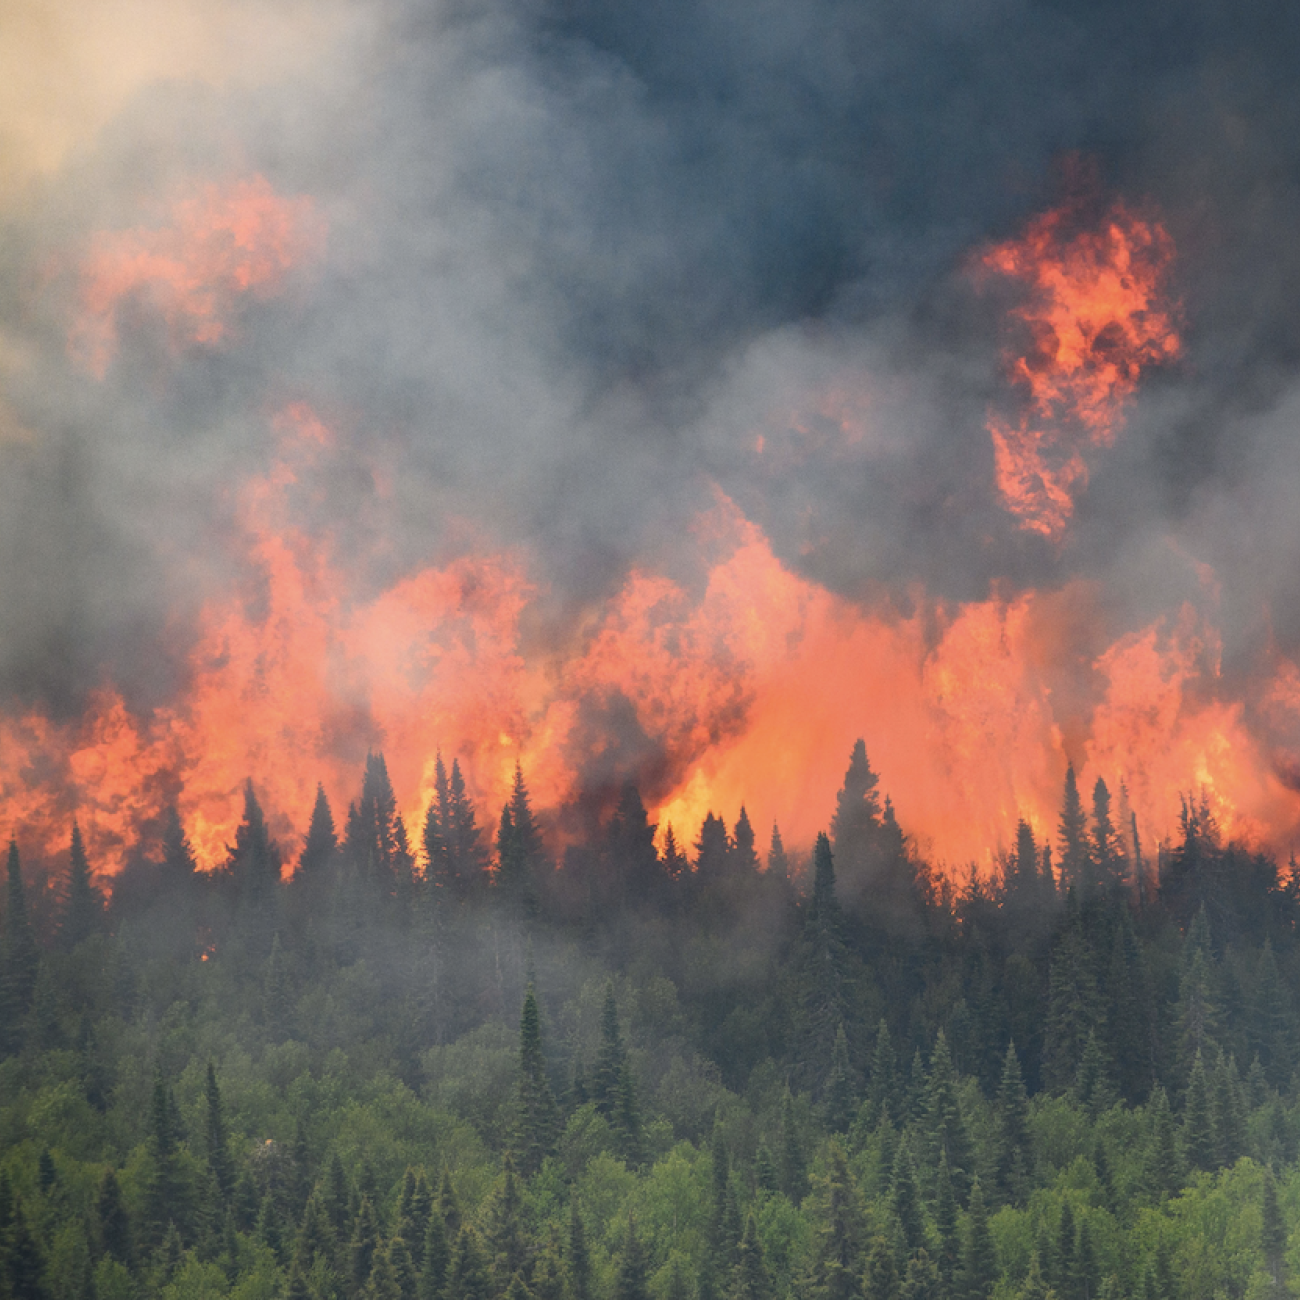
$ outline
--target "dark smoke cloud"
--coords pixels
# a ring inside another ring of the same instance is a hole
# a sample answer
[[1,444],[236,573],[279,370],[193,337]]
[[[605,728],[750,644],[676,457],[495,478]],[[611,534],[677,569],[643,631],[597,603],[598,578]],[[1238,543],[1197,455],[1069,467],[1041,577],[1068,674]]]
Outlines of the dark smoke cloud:
[[[1198,588],[1189,557],[1217,570],[1234,653],[1253,654],[1265,633],[1298,644],[1295,385],[1300,359],[1300,101],[1296,17],[1274,4],[746,3],[467,3],[357,6],[367,19],[315,70],[255,91],[174,83],[146,89],[97,139],[7,214],[1,244],[4,418],[0,461],[0,691],[68,710],[108,673],[143,699],[166,696],[183,623],[222,569],[234,484],[273,455],[268,414],[287,400],[311,400],[345,443],[304,505],[372,562],[376,580],[452,553],[470,537],[527,548],[551,592],[535,635],[551,638],[620,581],[632,559],[687,573],[681,538],[717,482],[811,577],[862,599],[905,602],[918,581],[940,598],[970,599],[1003,585],[1098,579],[1119,625],[1140,623]],[[999,388],[998,298],[978,292],[966,270],[972,251],[1015,230],[1058,194],[1060,159],[1075,151],[1096,159],[1104,192],[1158,205],[1177,244],[1187,352],[1172,372],[1150,379],[1115,450],[1102,458],[1063,548],[1020,532],[995,499],[985,413]],[[311,194],[330,229],[325,259],[296,271],[277,298],[243,303],[228,343],[174,350],[145,306],[124,317],[118,354],[102,382],[76,367],[65,344],[76,291],[69,261],[93,230],[146,223],[177,184],[260,172],[283,194]],[[846,442],[817,402],[836,383],[868,393],[859,436]]]

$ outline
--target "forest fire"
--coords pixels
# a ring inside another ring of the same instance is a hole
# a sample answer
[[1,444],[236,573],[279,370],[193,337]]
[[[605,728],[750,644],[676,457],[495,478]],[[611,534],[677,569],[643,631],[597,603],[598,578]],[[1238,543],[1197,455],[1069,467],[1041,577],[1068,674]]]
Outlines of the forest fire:
[[[522,629],[546,580],[520,551],[482,549],[372,589],[363,562],[297,509],[295,494],[334,464],[340,441],[307,401],[295,401],[269,420],[278,442],[270,468],[240,484],[228,558],[243,580],[203,603],[179,696],[166,706],[135,710],[111,683],[97,691],[80,721],[57,724],[38,709],[0,717],[0,822],[48,855],[60,851],[75,813],[99,869],[113,871],[173,801],[205,867],[222,862],[239,816],[242,784],[251,775],[277,834],[296,843],[320,781],[337,808],[346,807],[367,751],[383,750],[408,827],[418,828],[432,794],[438,753],[461,763],[471,793],[489,812],[506,800],[518,761],[541,808],[561,811],[593,790],[635,777],[653,814],[687,843],[710,810],[780,825],[787,842],[805,847],[827,822],[848,751],[861,733],[906,831],[937,866],[990,868],[1022,817],[1051,838],[1066,764],[1123,789],[1145,836],[1169,836],[1188,786],[1204,793],[1225,832],[1265,845],[1289,845],[1300,821],[1300,799],[1254,715],[1288,713],[1287,691],[1267,684],[1254,699],[1224,697],[1213,629],[1190,605],[1133,630],[1067,617],[1092,597],[1082,579],[954,603],[914,588],[906,615],[886,600],[864,608],[799,575],[720,488],[694,531],[700,580],[689,588],[647,567],[632,567],[618,593],[588,613],[583,629],[536,649]],[[1068,204],[1032,220],[1024,235],[983,253],[980,267],[1026,286],[1013,318],[1030,344],[1009,359],[1010,384],[1024,405],[1016,424],[990,415],[998,493],[1023,528],[1059,540],[1088,471],[1085,454],[1112,443],[1144,369],[1178,356],[1181,344],[1163,285],[1174,250],[1163,227],[1115,202],[1094,229]],[[97,237],[81,271],[81,314],[69,337],[77,357],[102,380],[116,349],[119,311],[131,301],[162,319],[172,345],[223,343],[239,295],[275,293],[289,267],[320,252],[323,234],[309,199],[284,200],[257,178],[179,201],[165,226]]]
[[1143,369],[1178,357],[1181,345],[1163,285],[1175,250],[1161,223],[1142,219],[1118,201],[1095,229],[1079,228],[1076,205],[1069,203],[1035,218],[1022,237],[998,245],[981,256],[980,268],[1025,284],[1028,297],[1013,313],[1029,335],[1028,348],[1007,354],[1011,383],[1025,395],[1026,407],[1015,421],[990,414],[989,427],[995,450],[997,485],[1007,509],[1017,516],[1022,527],[1056,540],[1072,515],[1074,492],[1088,482],[1087,451],[1111,446]]

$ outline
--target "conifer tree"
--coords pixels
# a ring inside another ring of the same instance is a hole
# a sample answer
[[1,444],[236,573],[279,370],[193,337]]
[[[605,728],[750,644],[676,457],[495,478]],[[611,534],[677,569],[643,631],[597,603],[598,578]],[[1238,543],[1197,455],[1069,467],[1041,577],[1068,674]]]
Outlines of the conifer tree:
[[369,1196],[363,1195],[354,1220],[348,1250],[351,1277],[354,1293],[360,1292],[369,1281],[379,1247],[379,1229]]
[[448,867],[449,878],[457,892],[463,896],[473,892],[483,884],[486,865],[486,855],[473,801],[468,795],[466,783],[458,761],[454,758],[449,779],[447,809],[443,816],[443,826],[449,860]]
[[492,1290],[487,1261],[478,1236],[472,1227],[463,1224],[458,1232],[448,1274],[446,1289],[447,1300],[490,1300]]
[[1023,1190],[1024,1173],[1031,1163],[1028,1121],[1028,1097],[1014,1043],[1009,1042],[996,1100],[996,1169],[999,1194],[1006,1201],[1013,1204],[1020,1200]]
[[428,1217],[422,1251],[422,1262],[418,1292],[419,1300],[442,1300],[447,1280],[451,1252],[448,1237],[447,1225],[441,1212],[435,1209]]
[[330,878],[338,848],[336,829],[331,809],[322,784],[318,783],[307,834],[305,836],[294,878],[295,883],[307,885],[313,889],[318,889]]
[[924,1246],[926,1239],[926,1230],[916,1185],[914,1164],[909,1144],[905,1136],[898,1144],[891,1172],[890,1202],[893,1213],[899,1225],[908,1254],[912,1253]]
[[793,1097],[787,1089],[784,1097],[782,1109],[781,1144],[781,1156],[779,1176],[781,1189],[796,1207],[801,1204],[808,1191],[805,1156],[794,1113]]
[[601,1043],[591,1081],[591,1093],[598,1109],[607,1119],[612,1119],[617,1111],[620,1080],[626,1060],[626,1050],[623,1044],[619,1023],[613,981],[607,982],[601,1021]]
[[938,1271],[947,1293],[954,1294],[959,1277],[961,1254],[961,1243],[958,1231],[958,1208],[946,1154],[941,1154],[936,1178],[933,1216],[939,1243]]
[[830,1067],[825,1079],[823,1090],[827,1127],[831,1132],[842,1134],[847,1131],[855,1113],[857,1096],[856,1074],[850,1061],[844,1027],[842,1021],[837,1027],[831,1056]]
[[742,879],[749,879],[759,874],[760,866],[758,857],[755,847],[756,837],[746,809],[742,804],[733,832],[732,865],[733,869],[732,874]]
[[10,839],[7,862],[7,903],[4,919],[3,946],[0,950],[0,1054],[13,1053],[21,1045],[24,1020],[32,1005],[39,965],[39,954],[27,910],[25,886],[16,843]]
[[774,881],[787,885],[790,880],[790,867],[788,858],[778,825],[774,821],[767,861],[767,875]]
[[492,1261],[491,1272],[499,1289],[504,1289],[510,1278],[524,1267],[527,1249],[523,1229],[523,1210],[522,1195],[511,1152],[507,1151],[503,1158],[502,1172],[489,1207],[487,1241]]
[[339,1153],[334,1150],[327,1168],[322,1190],[322,1204],[336,1237],[342,1240],[349,1225],[349,1215],[350,1193],[347,1179]]
[[448,774],[439,749],[435,758],[435,790],[427,808],[422,835],[426,881],[436,888],[449,894],[454,889],[449,838],[450,806],[450,787]]
[[662,870],[666,880],[671,884],[681,883],[690,872],[690,864],[680,849],[672,825],[668,824],[665,831],[662,858]]
[[1208,1085],[1202,1054],[1199,1050],[1195,1056],[1189,1080],[1183,1115],[1183,1141],[1188,1160],[1193,1169],[1208,1171],[1215,1167],[1216,1143],[1212,1126]]
[[874,1237],[869,1249],[866,1262],[864,1300],[899,1300],[899,1286],[898,1269],[894,1248],[882,1233]]
[[1249,1015],[1252,1045],[1270,1082],[1279,1089],[1289,1081],[1295,1062],[1295,1040],[1294,1017],[1270,939],[1266,938],[1256,965]]
[[1167,1095],[1162,1087],[1156,1086],[1147,1108],[1150,1127],[1146,1166],[1146,1184],[1149,1195],[1158,1200],[1177,1194],[1182,1184],[1182,1169],[1176,1141],[1174,1122]]
[[656,824],[650,822],[639,792],[634,782],[626,782],[622,788],[618,804],[611,819],[606,839],[610,874],[620,901],[637,906],[642,905],[656,897],[661,879],[661,866],[658,852],[655,846]]
[[554,1145],[558,1124],[558,1111],[547,1073],[542,1045],[539,1012],[533,986],[529,985],[526,993],[521,1017],[518,1104],[515,1147],[519,1154],[520,1171],[527,1176],[535,1172]]
[[630,1214],[615,1284],[614,1300],[650,1300],[647,1282],[647,1264],[644,1251],[636,1231],[635,1220]]
[[44,1259],[37,1239],[30,1227],[21,1200],[14,1198],[6,1240],[0,1243],[0,1260],[4,1265],[4,1272],[9,1294],[14,1300],[47,1300],[50,1294],[43,1281]]
[[990,1293],[997,1278],[997,1264],[994,1243],[989,1225],[986,1205],[978,1177],[972,1183],[967,1227],[962,1263],[962,1284],[966,1300],[984,1300]]
[[592,1271],[584,1224],[579,1209],[576,1197],[570,1201],[570,1212],[567,1268],[569,1289],[572,1300],[593,1300]]
[[1123,842],[1112,815],[1110,793],[1104,780],[1099,776],[1094,785],[1091,837],[1091,857],[1096,884],[1105,891],[1117,891],[1122,887],[1127,867]]
[[635,1080],[630,1061],[625,1058],[620,1071],[613,1120],[619,1155],[630,1168],[638,1168],[645,1161],[644,1135]]
[[233,1190],[235,1181],[234,1168],[229,1149],[229,1142],[220,1093],[214,1065],[209,1061],[207,1068],[205,1091],[206,1119],[206,1153],[207,1163],[217,1185],[223,1201],[228,1200]]
[[1246,1143],[1245,1125],[1241,1095],[1241,1086],[1235,1060],[1220,1052],[1214,1074],[1211,1092],[1212,1127],[1215,1139],[1218,1165],[1231,1166],[1244,1154]]
[[857,1300],[862,1294],[863,1250],[863,1218],[858,1192],[842,1148],[833,1140],[827,1151],[826,1174],[818,1190],[817,1218],[809,1293],[818,1300]]
[[731,840],[724,821],[709,810],[701,826],[700,835],[696,845],[696,881],[704,889],[720,884],[726,879],[731,851]]
[[149,1115],[149,1153],[151,1160],[145,1187],[145,1244],[153,1248],[161,1245],[171,1228],[183,1235],[188,1229],[190,1190],[186,1182],[179,1150],[181,1139],[179,1116],[174,1096],[159,1069],[155,1075]]
[[1059,870],[1062,890],[1074,889],[1082,892],[1089,884],[1091,861],[1085,815],[1072,762],[1067,767],[1059,826],[1059,840],[1061,855]]
[[877,849],[880,829],[881,806],[877,788],[880,780],[869,764],[864,741],[860,738],[854,744],[842,787],[837,796],[836,809],[831,821],[830,843],[841,869],[856,878],[866,877],[872,865],[871,859]]
[[1111,1080],[1112,1066],[1102,1049],[1095,1029],[1089,1031],[1074,1083],[1074,1094],[1079,1103],[1086,1108],[1093,1118],[1116,1102],[1117,1094]]
[[958,1200],[964,1200],[970,1186],[974,1161],[967,1128],[956,1090],[956,1077],[944,1032],[939,1030],[931,1058],[926,1099],[926,1127],[931,1147],[933,1163],[937,1164],[941,1157],[946,1157],[950,1173]]
[[447,1228],[448,1237],[454,1242],[462,1224],[462,1217],[458,1200],[449,1170],[445,1166],[440,1186],[438,1211],[441,1215]]
[[132,1263],[134,1255],[130,1222],[122,1197],[119,1183],[113,1168],[108,1168],[101,1179],[95,1207],[97,1253],[129,1267]]
[[1279,1207],[1276,1182],[1271,1169],[1266,1169],[1264,1175],[1261,1224],[1261,1249],[1273,1296],[1280,1300],[1290,1294],[1287,1282],[1286,1258],[1287,1238],[1286,1226]]
[[64,947],[73,948],[99,930],[103,917],[103,897],[92,878],[79,826],[74,819],[71,838],[67,895],[60,927],[60,939]]
[[936,1264],[926,1249],[920,1249],[908,1261],[899,1293],[899,1300],[940,1300],[944,1293],[944,1285]]

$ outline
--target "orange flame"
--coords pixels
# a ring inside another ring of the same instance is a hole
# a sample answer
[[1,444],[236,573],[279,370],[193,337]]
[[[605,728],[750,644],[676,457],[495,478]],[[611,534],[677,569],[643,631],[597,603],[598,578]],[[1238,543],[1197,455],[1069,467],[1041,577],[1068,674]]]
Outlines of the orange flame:
[[[534,592],[521,562],[509,556],[467,557],[414,573],[375,596],[359,595],[328,538],[310,536],[292,523],[288,492],[333,446],[328,429],[301,404],[277,418],[281,454],[268,474],[247,484],[241,498],[243,560],[265,583],[252,606],[231,592],[204,607],[184,693],[173,708],[136,716],[111,688],[98,694],[82,722],[62,727],[39,715],[0,720],[0,819],[51,855],[63,848],[74,809],[96,861],[114,870],[142,827],[174,796],[203,864],[221,861],[241,811],[240,784],[251,773],[276,831],[291,851],[320,779],[338,808],[353,794],[366,748],[385,750],[403,813],[414,831],[431,793],[434,751],[460,757],[486,822],[507,796],[516,758],[522,758],[537,804],[553,808],[574,798],[604,741],[582,723],[585,707],[622,702],[659,756],[647,790],[655,815],[689,841],[707,809],[734,818],[743,801],[760,828],[778,820],[789,844],[806,843],[828,822],[853,739],[862,734],[903,824],[937,863],[990,865],[1023,815],[1045,836],[1053,835],[1068,751],[1083,781],[1124,782],[1148,843],[1173,831],[1180,791],[1204,787],[1227,833],[1286,844],[1300,823],[1300,797],[1277,773],[1268,746],[1249,730],[1245,702],[1222,699],[1214,635],[1192,611],[1096,647],[1069,622],[1068,611],[1089,602],[1082,586],[945,606],[915,593],[916,614],[869,613],[805,580],[777,559],[763,533],[721,495],[698,529],[713,562],[695,593],[651,572],[634,572],[575,649],[529,658],[520,629]],[[1089,679],[1072,700],[1060,682]]]
[[1182,347],[1163,288],[1174,253],[1172,241],[1160,222],[1143,220],[1116,201],[1097,230],[1076,230],[1076,207],[1069,204],[1034,219],[1022,237],[993,247],[980,258],[980,267],[1026,284],[1029,299],[1013,312],[1028,330],[1031,345],[1021,354],[1008,357],[1011,381],[1025,393],[1029,405],[1013,422],[991,414],[988,427],[994,444],[996,482],[1006,507],[1019,518],[1022,528],[1058,539],[1073,512],[1074,492],[1088,480],[1085,450],[1111,446],[1144,368],[1176,358]]
[[224,187],[209,185],[172,205],[168,224],[155,228],[137,228],[96,235],[80,270],[80,314],[69,333],[69,348],[96,378],[103,378],[117,348],[119,311],[124,302],[135,300],[146,304],[162,318],[174,347],[195,344],[215,345],[225,337],[236,300],[247,292],[273,293],[292,265],[319,252],[324,231],[310,198],[280,198],[261,175]]

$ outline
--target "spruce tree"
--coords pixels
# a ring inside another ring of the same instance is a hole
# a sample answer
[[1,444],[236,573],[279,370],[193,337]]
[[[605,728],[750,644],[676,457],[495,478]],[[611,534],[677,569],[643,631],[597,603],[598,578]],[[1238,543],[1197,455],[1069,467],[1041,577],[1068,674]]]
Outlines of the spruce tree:
[[451,1253],[446,1223],[441,1212],[435,1209],[428,1217],[422,1251],[422,1263],[418,1293],[420,1300],[442,1300],[447,1279]]
[[837,1027],[831,1056],[830,1067],[823,1086],[823,1093],[827,1128],[832,1132],[842,1134],[847,1132],[856,1110],[857,1095],[856,1074],[850,1061],[843,1023]]
[[612,1120],[617,1110],[620,1081],[626,1061],[626,1050],[623,1044],[619,1023],[613,981],[607,982],[601,1020],[601,1043],[591,1080],[592,1097],[601,1114]]
[[466,783],[458,761],[454,758],[448,784],[448,802],[446,812],[442,815],[448,855],[448,875],[454,889],[462,896],[472,894],[484,884],[486,865],[486,854],[474,804],[468,793]]
[[867,1255],[864,1294],[865,1300],[898,1300],[900,1290],[897,1263],[893,1246],[883,1235],[877,1235],[872,1242]]
[[733,830],[732,874],[740,879],[751,879],[759,873],[760,867],[758,856],[755,847],[756,837],[745,807],[742,805]]
[[108,1168],[101,1179],[95,1205],[96,1247],[100,1256],[112,1259],[129,1268],[132,1264],[134,1253],[130,1221],[123,1201],[119,1182],[113,1169]]
[[1266,1169],[1264,1175],[1261,1230],[1261,1249],[1273,1296],[1280,1299],[1291,1294],[1287,1285],[1286,1255],[1287,1241],[1286,1226],[1279,1207],[1276,1182],[1271,1169]]
[[1123,885],[1126,868],[1124,849],[1121,838],[1112,818],[1110,793],[1104,780],[1098,777],[1093,790],[1092,830],[1090,852],[1095,885],[1103,890],[1110,892],[1118,891]]
[[699,886],[706,889],[719,885],[726,880],[731,852],[731,840],[724,821],[709,810],[701,826],[700,835],[696,845],[696,869],[695,878]]
[[338,848],[338,843],[334,819],[323,786],[318,783],[309,825],[294,877],[295,883],[306,885],[315,890],[320,888],[330,879]]
[[997,1261],[984,1198],[978,1178],[972,1184],[966,1235],[962,1263],[962,1286],[966,1300],[986,1300],[997,1278]]
[[493,1293],[487,1261],[478,1236],[472,1227],[463,1224],[458,1232],[449,1269],[446,1290],[446,1300],[490,1300]]
[[523,1268],[526,1260],[527,1246],[524,1234],[522,1194],[511,1153],[507,1151],[503,1158],[502,1174],[498,1181],[488,1208],[487,1243],[492,1261],[491,1272],[498,1289],[503,1289],[513,1275]]
[[569,1235],[567,1265],[569,1290],[572,1300],[594,1300],[591,1263],[584,1225],[575,1195],[570,1201]]
[[448,775],[440,749],[435,757],[435,791],[427,807],[422,836],[426,881],[435,888],[450,895],[454,888],[449,830],[450,814],[450,788]]
[[79,826],[74,819],[71,838],[67,892],[59,933],[61,944],[67,948],[74,948],[102,928],[104,899],[92,878]]
[[627,1229],[617,1274],[614,1294],[615,1300],[650,1300],[647,1282],[647,1264],[644,1251],[636,1232],[635,1219],[629,1214]]
[[1198,1051],[1194,1059],[1184,1105],[1183,1128],[1183,1142],[1188,1160],[1193,1169],[1205,1171],[1213,1169],[1216,1163],[1216,1143],[1212,1123],[1207,1075],[1201,1053]]
[[767,861],[767,873],[770,879],[781,884],[788,884],[790,880],[790,867],[788,858],[778,825],[774,821]]
[[606,853],[611,881],[615,883],[615,891],[620,903],[642,906],[657,897],[661,880],[661,866],[658,852],[655,846],[656,824],[650,822],[639,792],[634,782],[625,782],[606,835]]
[[224,1117],[222,1102],[214,1065],[209,1061],[207,1068],[205,1091],[206,1121],[205,1130],[205,1152],[208,1166],[218,1187],[223,1202],[228,1200],[233,1190],[235,1178],[233,1162],[230,1155],[228,1134]]
[[559,1120],[558,1111],[547,1073],[542,1044],[539,1012],[534,990],[530,983],[526,993],[521,1017],[518,1097],[515,1148],[519,1155],[520,1171],[526,1176],[535,1172],[552,1149],[556,1138]]
[[1086,818],[1072,762],[1067,767],[1059,825],[1059,841],[1061,853],[1059,873],[1063,890],[1074,889],[1083,893],[1090,885],[1091,857],[1086,824]]
[[7,863],[7,903],[4,919],[3,945],[0,949],[0,1055],[16,1052],[22,1043],[24,1021],[32,1005],[39,966],[39,954],[27,910],[25,886],[16,843],[10,839]]
[[890,1200],[891,1208],[900,1228],[908,1254],[912,1253],[924,1246],[926,1239],[926,1229],[916,1185],[914,1163],[908,1142],[905,1136],[898,1144],[891,1173]]
[[969,1136],[957,1093],[955,1073],[944,1033],[940,1029],[932,1052],[927,1090],[925,1123],[934,1165],[945,1156],[959,1202],[965,1199],[970,1186],[974,1162]]
[[836,809],[831,821],[830,842],[842,870],[859,882],[870,870],[880,831],[881,806],[877,788],[880,780],[869,764],[864,740],[860,738],[854,744],[842,787],[837,796]]
[[782,1106],[780,1163],[779,1178],[781,1189],[797,1208],[801,1204],[808,1191],[805,1154],[794,1112],[794,1106],[792,1094],[787,1089]]
[[1018,1202],[1024,1191],[1025,1171],[1030,1167],[1031,1161],[1028,1121],[1028,1097],[1014,1044],[1009,1042],[996,1100],[996,1143],[995,1154],[998,1191],[1002,1199],[1010,1203]]
[[1148,1141],[1145,1183],[1149,1195],[1158,1201],[1177,1194],[1182,1184],[1182,1171],[1173,1117],[1165,1090],[1158,1086],[1153,1092],[1147,1108],[1150,1131]]

